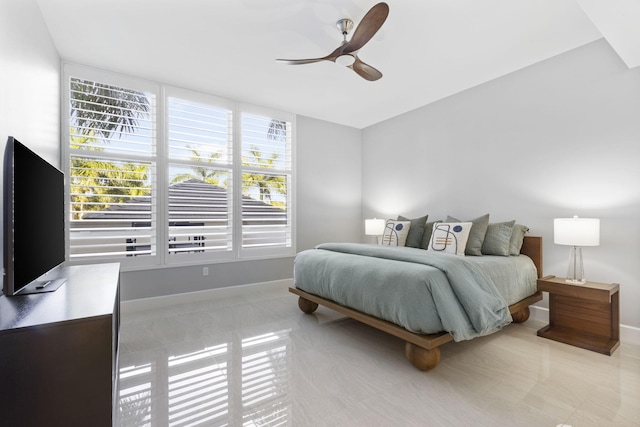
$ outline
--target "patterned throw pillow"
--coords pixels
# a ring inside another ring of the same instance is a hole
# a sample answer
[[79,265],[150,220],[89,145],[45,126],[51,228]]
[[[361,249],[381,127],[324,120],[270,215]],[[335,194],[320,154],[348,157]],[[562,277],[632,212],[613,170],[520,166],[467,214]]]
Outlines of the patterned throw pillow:
[[428,249],[432,234],[434,224],[442,222],[441,220],[435,220],[437,221],[428,222],[426,223],[425,228],[420,246],[421,249],[425,249],[426,250]]
[[405,246],[408,234],[410,229],[411,221],[387,220],[382,238],[382,245],[393,246]]
[[[473,228],[470,233],[465,251],[466,255],[482,256],[482,245],[485,237],[489,222],[489,214],[486,214],[477,218],[465,221],[464,222],[471,222],[473,224]],[[453,223],[454,222],[463,222],[451,216],[447,216],[445,222]]]
[[449,223],[443,222],[434,224],[431,238],[428,249],[430,251],[434,251],[464,256],[467,242],[473,223],[469,222],[461,222]]

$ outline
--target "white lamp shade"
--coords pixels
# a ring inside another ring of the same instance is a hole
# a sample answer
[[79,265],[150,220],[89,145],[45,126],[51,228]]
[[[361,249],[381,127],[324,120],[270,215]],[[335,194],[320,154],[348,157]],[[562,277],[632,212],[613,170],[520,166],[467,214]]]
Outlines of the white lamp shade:
[[554,219],[554,243],[560,245],[583,246],[598,246],[600,234],[600,220],[592,218],[582,218],[574,217],[572,218],[558,218]]
[[365,219],[365,235],[371,235],[378,236],[383,235],[386,222],[384,219],[379,219],[373,218],[375,219]]

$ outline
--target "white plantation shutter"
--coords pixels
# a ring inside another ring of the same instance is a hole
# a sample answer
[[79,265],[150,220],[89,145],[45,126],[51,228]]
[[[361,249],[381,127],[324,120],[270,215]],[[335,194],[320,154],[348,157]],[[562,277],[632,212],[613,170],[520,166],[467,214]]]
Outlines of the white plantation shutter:
[[108,84],[72,77],[69,81],[69,124],[70,128],[69,149],[69,193],[70,197],[69,244],[69,259],[117,258],[154,255],[156,251],[155,170],[155,98],[152,94]]
[[64,64],[64,103],[68,106],[63,161],[67,176],[67,203],[68,258],[71,263],[88,263],[117,260],[125,267],[147,267],[226,260],[290,256],[295,254],[293,199],[294,189],[294,115],[243,104],[205,94],[70,64]]
[[292,214],[291,210],[292,170],[292,126],[291,121],[246,112],[242,112],[241,117],[242,157],[242,248],[292,247]]
[[232,113],[229,108],[173,97],[168,97],[168,144],[169,148],[168,207],[169,236],[168,247],[169,254],[180,255],[226,251],[233,250],[232,137]]

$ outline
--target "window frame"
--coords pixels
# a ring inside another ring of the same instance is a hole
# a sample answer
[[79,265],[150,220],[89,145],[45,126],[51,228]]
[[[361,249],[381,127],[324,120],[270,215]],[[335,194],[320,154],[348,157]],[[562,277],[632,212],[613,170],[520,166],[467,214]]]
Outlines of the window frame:
[[[295,158],[296,118],[294,114],[239,102],[197,91],[181,88],[147,80],[65,62],[62,75],[61,142],[62,168],[67,178],[65,184],[65,235],[66,259],[68,264],[83,264],[107,262],[120,262],[124,271],[251,260],[288,257],[296,254]],[[70,103],[70,78],[77,78],[149,93],[154,97],[155,115],[153,119],[155,149],[149,158],[126,157],[130,159],[150,161],[155,170],[155,182],[151,188],[155,193],[155,225],[156,255],[138,256],[71,258],[70,253],[71,220],[70,175],[71,158],[69,113]],[[228,251],[214,251],[202,253],[168,254],[169,225],[169,168],[172,162],[169,152],[169,120],[168,115],[169,97],[226,108],[231,111],[232,117],[230,149],[232,153],[231,163],[227,167],[231,169],[233,210],[230,220],[232,224],[232,249]],[[240,118],[242,113],[259,114],[273,119],[286,121],[291,124],[290,147],[291,168],[288,172],[287,193],[287,226],[290,231],[290,246],[242,248],[242,132]]]

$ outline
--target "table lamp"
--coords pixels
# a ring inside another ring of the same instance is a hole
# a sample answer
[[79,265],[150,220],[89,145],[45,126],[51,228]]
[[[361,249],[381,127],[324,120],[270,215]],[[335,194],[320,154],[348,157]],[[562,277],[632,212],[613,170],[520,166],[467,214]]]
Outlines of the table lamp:
[[371,235],[376,236],[378,244],[380,244],[380,239],[384,232],[386,221],[383,219],[379,219],[373,218],[375,219],[365,219],[365,235]]
[[581,284],[585,283],[582,250],[583,246],[599,246],[600,223],[600,219],[588,218],[580,218],[575,216],[572,218],[558,218],[554,219],[554,244],[567,245],[571,246],[566,282],[576,284]]

